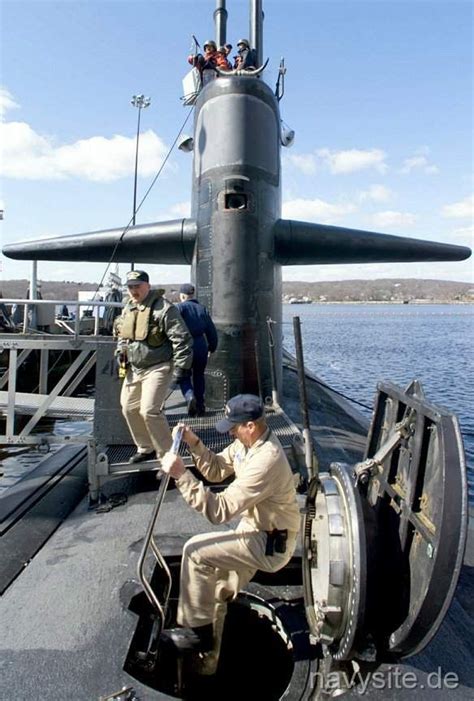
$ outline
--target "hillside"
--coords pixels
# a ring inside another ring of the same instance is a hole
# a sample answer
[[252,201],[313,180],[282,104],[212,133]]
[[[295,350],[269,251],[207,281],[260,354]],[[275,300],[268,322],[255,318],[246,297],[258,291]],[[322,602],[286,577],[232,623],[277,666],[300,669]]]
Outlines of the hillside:
[[[308,297],[315,302],[402,302],[418,300],[428,302],[474,302],[474,284],[448,281],[409,279],[380,279],[376,280],[354,280],[323,282],[301,282],[289,281],[283,283],[283,297],[285,302],[291,297]],[[76,300],[78,290],[96,290],[96,285],[92,283],[79,283],[68,281],[41,281],[41,292],[44,299]],[[27,280],[6,280],[1,283],[1,293],[4,298],[24,298],[29,284]],[[176,301],[179,283],[163,286],[169,299]]]
[[349,302],[353,301],[368,302],[403,302],[416,300],[438,302],[462,302],[474,301],[474,284],[449,281],[410,279],[378,279],[374,280],[352,280],[325,282],[283,282],[283,297],[309,297],[314,301],[329,302],[342,301]]

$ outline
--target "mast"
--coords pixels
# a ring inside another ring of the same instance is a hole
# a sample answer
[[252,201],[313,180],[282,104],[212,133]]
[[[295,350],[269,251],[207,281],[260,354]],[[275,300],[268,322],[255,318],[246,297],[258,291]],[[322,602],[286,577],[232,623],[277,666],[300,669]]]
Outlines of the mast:
[[264,17],[262,9],[262,0],[250,0],[249,35],[250,46],[256,51],[256,63],[258,67],[262,65],[263,61],[263,19]]
[[227,18],[228,14],[225,6],[227,1],[223,0],[216,0],[216,9],[214,13],[215,30],[216,44],[218,48],[225,45],[226,41],[226,30]]

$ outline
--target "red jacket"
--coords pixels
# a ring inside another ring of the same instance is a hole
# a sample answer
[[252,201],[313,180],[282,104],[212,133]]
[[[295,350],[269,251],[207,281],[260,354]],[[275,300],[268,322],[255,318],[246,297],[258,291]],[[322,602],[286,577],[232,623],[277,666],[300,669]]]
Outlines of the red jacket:
[[221,69],[221,70],[228,71],[232,70],[232,67],[226,56],[219,52],[216,52],[216,63],[217,67]]
[[195,67],[196,67],[200,70],[201,74],[203,70],[214,69],[217,63],[217,51],[206,52],[203,56],[202,54],[192,55],[188,57],[188,62]]

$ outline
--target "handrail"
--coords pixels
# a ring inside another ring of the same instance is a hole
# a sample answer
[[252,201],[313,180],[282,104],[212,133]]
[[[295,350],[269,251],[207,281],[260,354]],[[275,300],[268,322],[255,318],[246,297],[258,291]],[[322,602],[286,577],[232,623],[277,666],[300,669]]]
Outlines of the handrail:
[[1,298],[0,302],[4,304],[42,305],[41,304],[67,305],[72,307],[77,306],[100,306],[121,307],[125,306],[124,302],[115,302],[103,300],[66,300],[44,299],[29,299],[21,298],[17,299]]
[[[165,620],[169,596],[171,588],[171,572],[166,562],[160,552],[153,537],[154,528],[161,509],[162,504],[169,482],[169,474],[162,473],[160,484],[155,504],[147,530],[142,550],[139,559],[137,569],[138,576],[144,590],[148,599],[159,615],[163,624]],[[167,585],[165,590],[164,605],[161,604],[144,572],[144,567],[150,546],[157,561],[161,566],[167,577]]]
[[[12,304],[21,305],[25,307],[24,313],[23,334],[28,333],[28,307],[33,306],[49,305],[60,306],[65,305],[72,308],[75,312],[74,327],[74,336],[80,336],[80,323],[81,319],[79,313],[80,307],[93,307],[116,308],[124,308],[125,302],[115,302],[103,300],[79,300],[21,299],[8,299],[1,299],[2,304]],[[99,324],[99,314],[95,315],[94,334],[98,336]]]
[[[160,552],[157,543],[153,536],[155,525],[160,512],[169,481],[170,476],[166,473],[162,473],[160,484],[156,500],[146,534],[142,550],[138,561],[137,570],[138,576],[147,597],[151,604],[155,609],[161,619],[160,631],[164,625],[168,604],[172,581],[171,572],[166,562]],[[159,600],[154,591],[150,581],[147,578],[144,570],[145,563],[150,547],[157,562],[163,570],[167,578],[167,582],[164,591],[163,605]],[[182,436],[182,429],[178,429],[174,437],[172,446],[170,452],[178,454]]]

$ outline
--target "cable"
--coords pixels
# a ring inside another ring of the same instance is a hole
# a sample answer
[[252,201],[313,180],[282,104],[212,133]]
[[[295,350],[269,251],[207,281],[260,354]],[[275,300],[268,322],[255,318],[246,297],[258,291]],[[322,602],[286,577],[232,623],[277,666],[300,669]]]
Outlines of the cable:
[[192,109],[190,109],[173,142],[158,171],[153,180],[128,223],[124,229],[120,237],[115,245],[109,260],[106,265],[103,275],[97,287],[96,291],[97,293],[103,283],[108,270],[114,258],[115,254],[125,235],[131,227],[134,217],[140,209],[154,186],[174,148],[192,112]]
[[344,398],[349,401],[354,403],[372,412],[373,407],[371,407],[340,392],[336,390],[322,381],[316,378],[312,378],[316,383],[324,387],[334,393]]
[[[325,388],[349,401],[362,407],[372,412],[373,407],[369,406],[350,397],[328,385],[321,380],[320,380],[315,377],[311,378],[318,384]],[[292,322],[281,322],[281,325],[288,325]],[[275,321],[271,323],[276,323]]]

